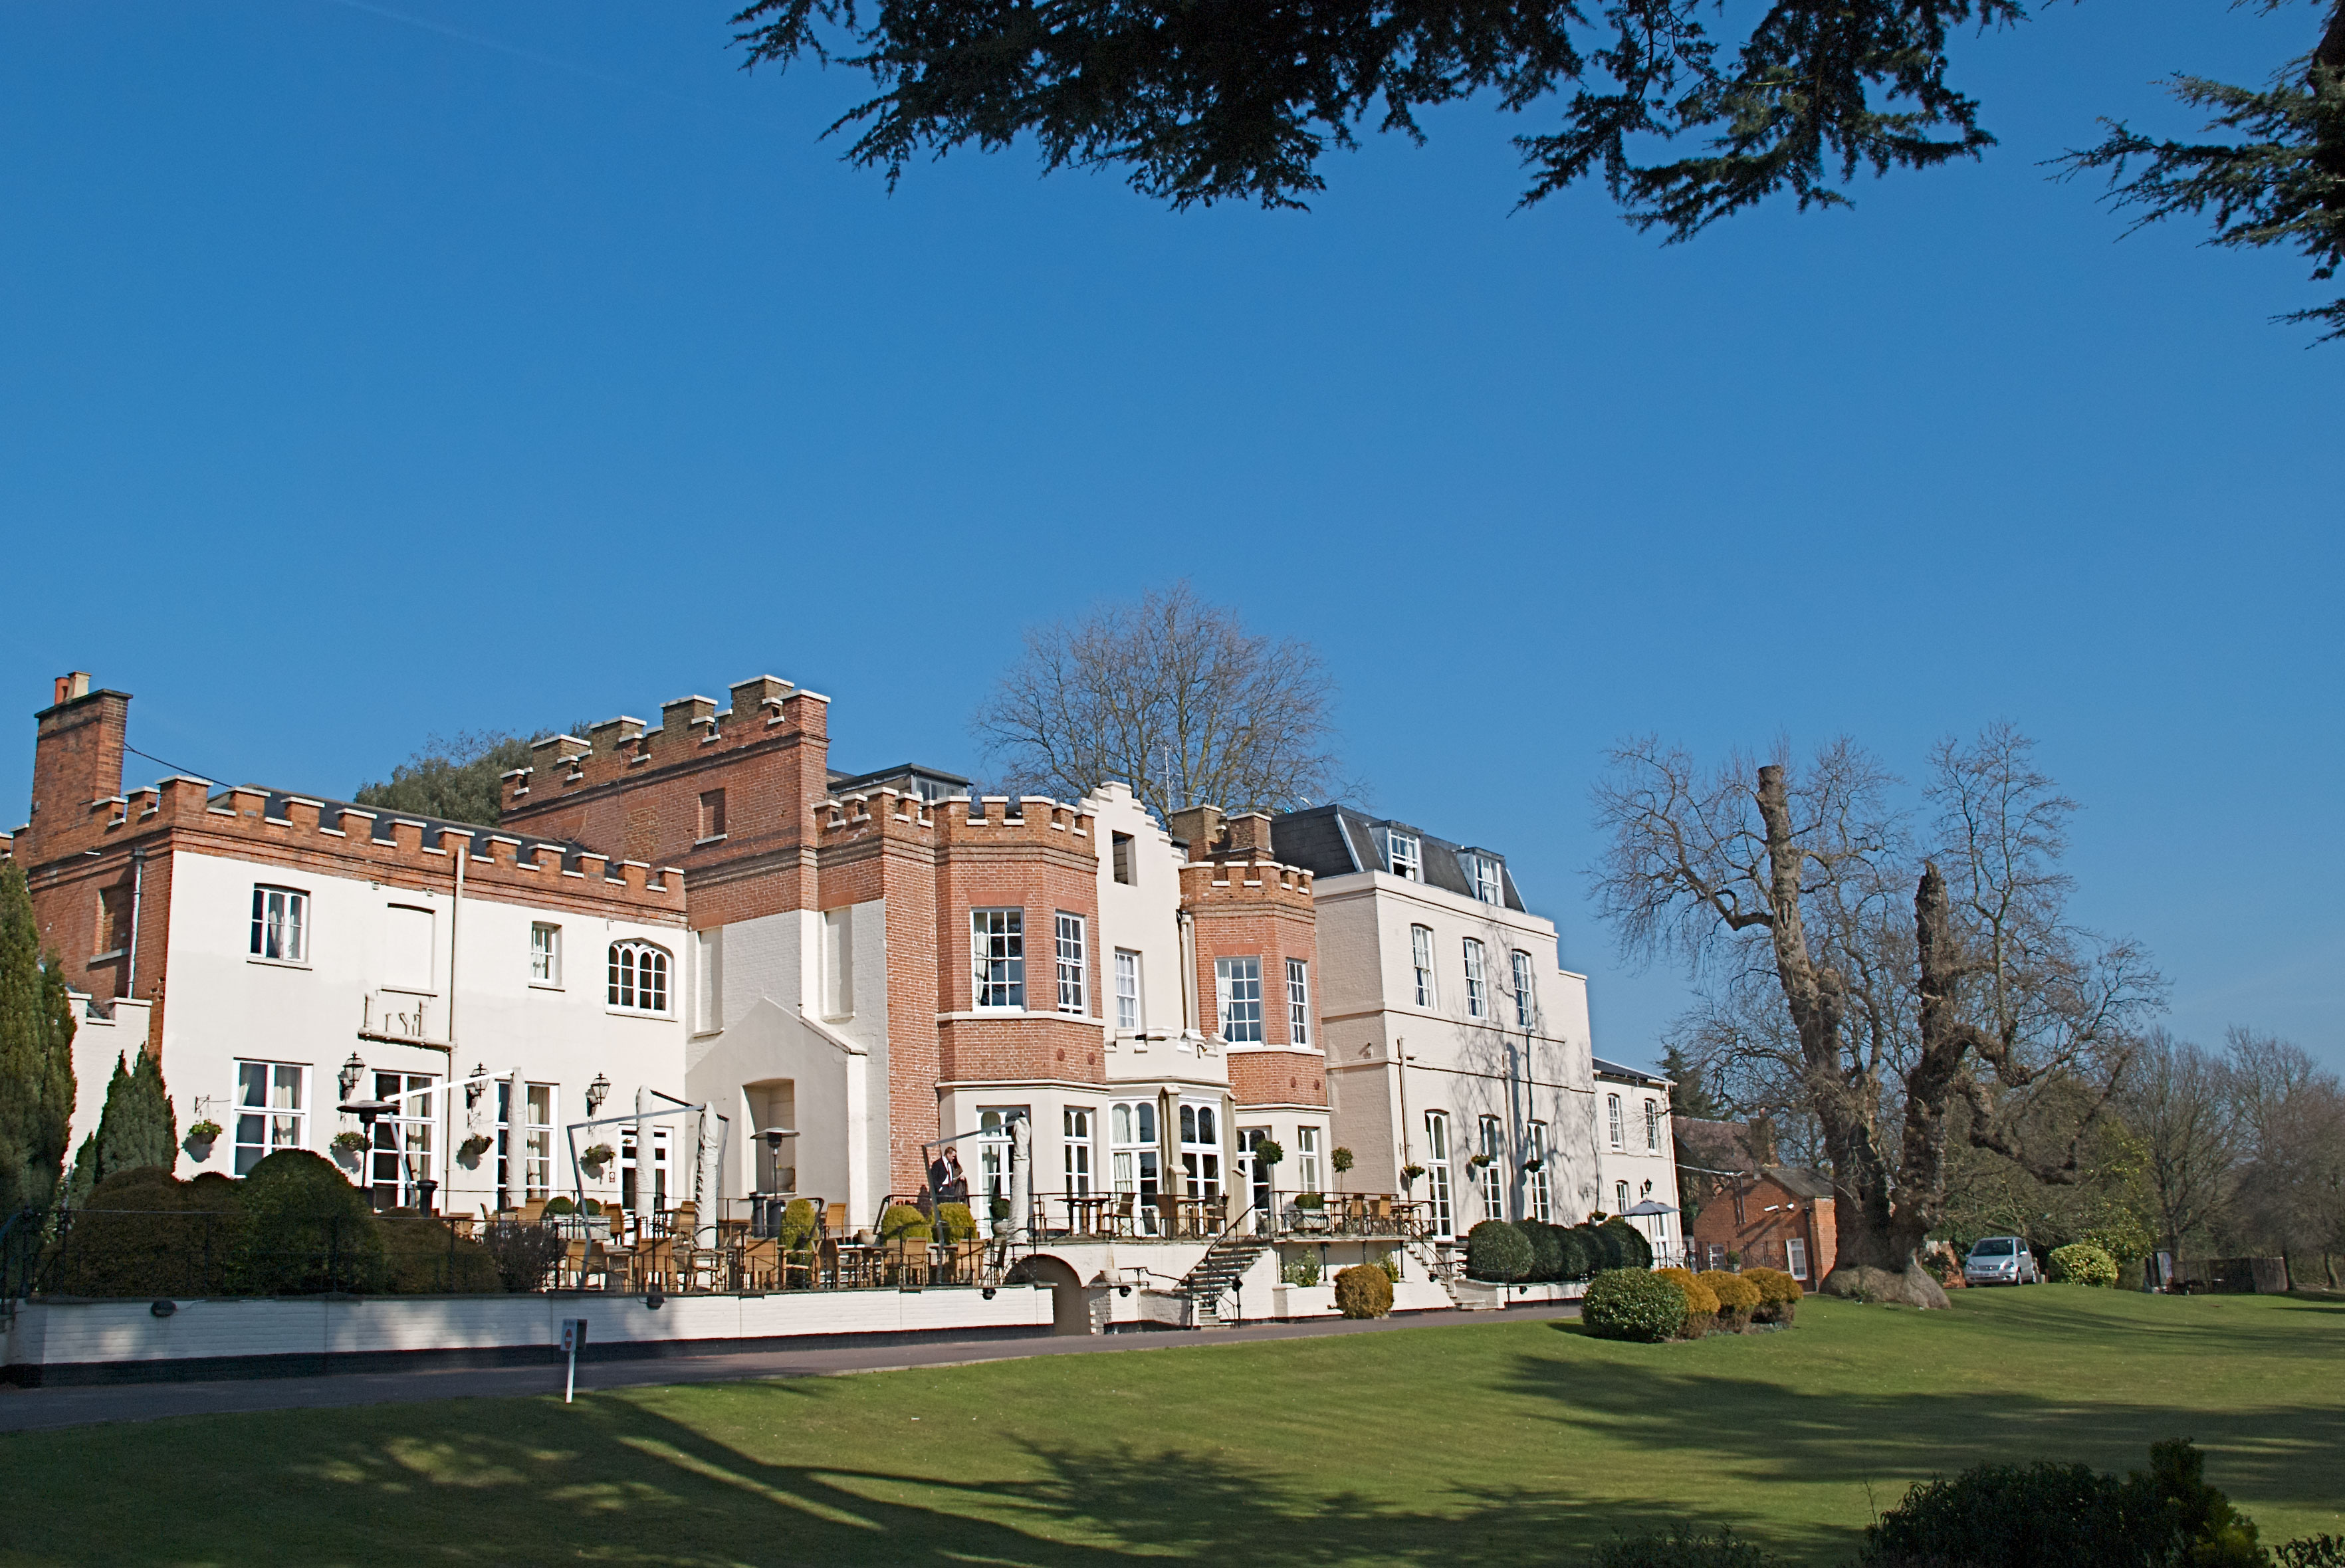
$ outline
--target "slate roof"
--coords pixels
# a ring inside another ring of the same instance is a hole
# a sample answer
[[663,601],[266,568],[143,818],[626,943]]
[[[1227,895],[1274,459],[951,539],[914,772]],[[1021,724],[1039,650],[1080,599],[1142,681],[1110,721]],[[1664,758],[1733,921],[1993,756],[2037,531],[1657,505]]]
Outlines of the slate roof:
[[1386,869],[1378,831],[1389,828],[1418,838],[1424,882],[1463,896],[1473,897],[1472,882],[1459,858],[1462,853],[1483,854],[1498,862],[1506,908],[1528,912],[1502,855],[1491,850],[1440,839],[1398,820],[1374,818],[1349,807],[1333,804],[1278,814],[1272,819],[1272,852],[1279,861],[1311,871],[1317,877],[1331,877]]
[[1592,1068],[1597,1075],[1653,1087],[1665,1088],[1671,1085],[1672,1080],[1640,1069],[1632,1068],[1601,1058],[1591,1057]]

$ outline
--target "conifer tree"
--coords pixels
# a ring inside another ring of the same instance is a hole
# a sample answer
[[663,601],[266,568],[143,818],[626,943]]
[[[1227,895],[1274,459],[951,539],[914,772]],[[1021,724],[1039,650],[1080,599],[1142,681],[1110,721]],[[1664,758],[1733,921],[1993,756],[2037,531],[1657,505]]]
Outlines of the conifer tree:
[[175,1167],[178,1138],[175,1113],[166,1094],[158,1063],[151,1054],[140,1050],[135,1066],[127,1066],[121,1056],[111,1078],[96,1135],[96,1182],[123,1171],[147,1166]]
[[64,978],[54,961],[43,961],[25,872],[12,861],[0,868],[0,1217],[24,1207],[46,1207],[55,1200],[62,1176],[75,1095],[71,1049],[75,1024]]

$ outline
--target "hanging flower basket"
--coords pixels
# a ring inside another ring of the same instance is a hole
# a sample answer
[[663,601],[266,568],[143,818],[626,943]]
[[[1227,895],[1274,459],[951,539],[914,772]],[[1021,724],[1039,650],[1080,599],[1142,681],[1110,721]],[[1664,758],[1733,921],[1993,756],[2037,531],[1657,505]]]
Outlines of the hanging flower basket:
[[371,1145],[371,1140],[365,1133],[355,1131],[346,1131],[336,1134],[330,1140],[331,1146],[338,1150],[354,1154],[363,1151]]
[[224,1130],[218,1123],[205,1119],[193,1124],[188,1130],[187,1137],[189,1143],[207,1144],[214,1142],[221,1135]]
[[474,1134],[462,1140],[458,1146],[458,1157],[468,1164],[475,1162],[492,1146],[493,1139],[485,1135]]
[[592,1170],[606,1165],[615,1157],[615,1151],[609,1144],[596,1144],[584,1150],[580,1156],[582,1164]]

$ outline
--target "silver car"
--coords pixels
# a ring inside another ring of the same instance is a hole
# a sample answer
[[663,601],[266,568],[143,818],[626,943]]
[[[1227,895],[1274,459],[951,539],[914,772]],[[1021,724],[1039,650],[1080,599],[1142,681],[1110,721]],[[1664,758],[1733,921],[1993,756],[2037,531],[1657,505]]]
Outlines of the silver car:
[[1971,1250],[1963,1267],[1965,1284],[1971,1286],[2035,1284],[2041,1282],[2041,1275],[2034,1255],[2023,1238],[2013,1237],[1992,1237],[1980,1240]]

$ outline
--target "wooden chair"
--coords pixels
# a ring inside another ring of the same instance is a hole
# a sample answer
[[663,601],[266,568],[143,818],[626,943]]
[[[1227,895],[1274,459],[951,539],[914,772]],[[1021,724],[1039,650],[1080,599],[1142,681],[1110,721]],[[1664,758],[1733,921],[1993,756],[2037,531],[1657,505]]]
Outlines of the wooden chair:
[[582,1288],[588,1278],[600,1278],[603,1291],[623,1291],[628,1288],[631,1271],[631,1256],[624,1252],[614,1253],[605,1249],[600,1241],[589,1241],[578,1271],[578,1278]]
[[833,1237],[843,1237],[848,1229],[848,1206],[843,1203],[830,1203],[824,1209],[826,1232]]
[[545,1207],[550,1198],[537,1198],[525,1201],[511,1215],[516,1223],[526,1226],[536,1225],[542,1223]]
[[1127,1192],[1120,1195],[1112,1206],[1104,1212],[1101,1230],[1112,1236],[1129,1237],[1132,1235],[1135,1215],[1135,1195]]
[[900,1237],[886,1242],[883,1256],[884,1281],[901,1288],[923,1288],[929,1282],[929,1241]]

